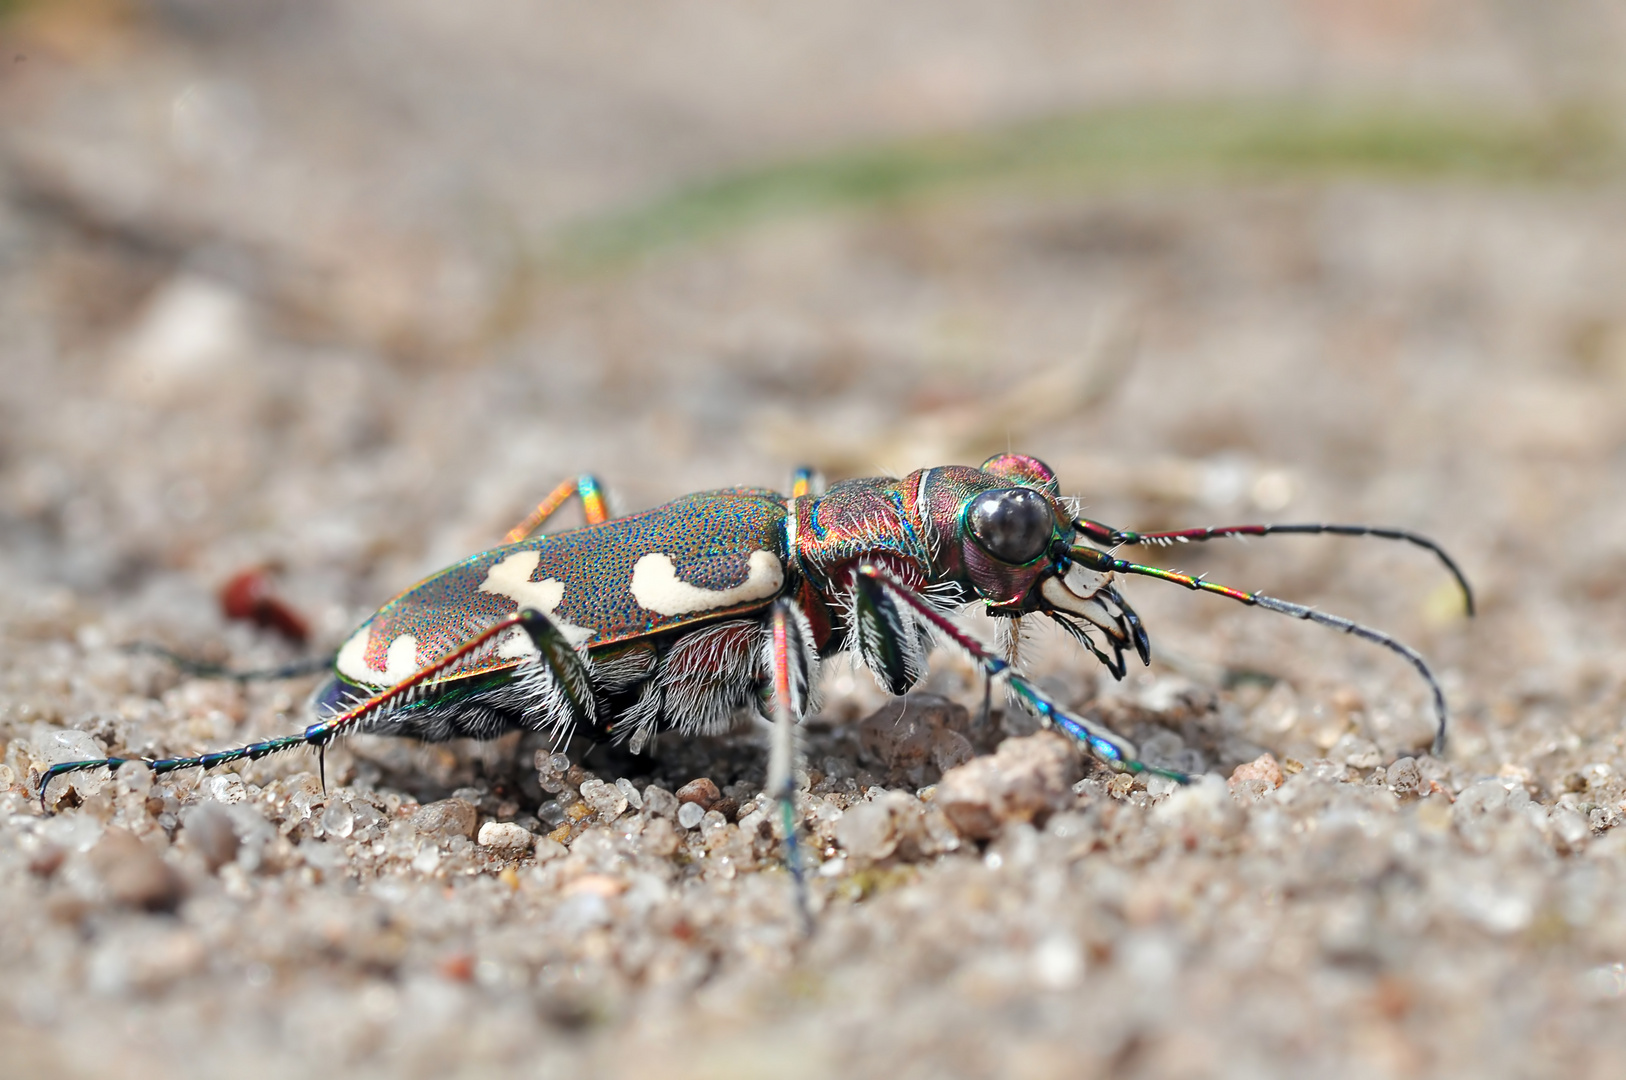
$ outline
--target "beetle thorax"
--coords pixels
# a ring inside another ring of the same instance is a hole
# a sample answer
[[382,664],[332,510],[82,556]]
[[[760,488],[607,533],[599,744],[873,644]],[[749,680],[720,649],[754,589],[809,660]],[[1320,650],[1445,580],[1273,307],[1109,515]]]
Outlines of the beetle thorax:
[[823,495],[796,498],[789,524],[789,546],[795,566],[820,590],[845,589],[856,566],[866,560],[883,559],[899,574],[922,585],[935,581],[934,539],[912,505],[920,472],[898,480],[870,479],[844,481],[831,486]]
[[966,600],[977,596],[997,606],[1020,603],[1047,566],[1042,558],[1020,566],[997,560],[973,538],[966,519],[977,497],[1015,487],[1031,490],[1059,515],[1064,513],[1055,492],[1054,477],[1041,462],[1016,455],[1003,455],[978,468],[951,466],[919,470],[899,479],[868,479],[839,482],[822,495],[795,499],[789,547],[799,568],[818,589],[843,590],[859,561],[880,560],[914,587],[959,584],[966,590]]

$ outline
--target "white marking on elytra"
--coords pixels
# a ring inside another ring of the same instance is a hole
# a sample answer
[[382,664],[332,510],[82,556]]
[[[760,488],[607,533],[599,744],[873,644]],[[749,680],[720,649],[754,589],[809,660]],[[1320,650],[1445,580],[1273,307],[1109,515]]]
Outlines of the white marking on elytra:
[[[536,583],[530,579],[540,563],[541,552],[533,549],[515,552],[491,567],[484,582],[479,587],[480,591],[505,596],[513,600],[519,608],[534,608],[549,616],[572,645],[579,646],[593,636],[595,630],[571,624],[554,614],[563,597],[566,585],[560,580],[549,578]],[[534,644],[523,630],[517,627],[502,639],[497,650],[499,656],[509,660],[537,654]]]
[[748,557],[746,579],[739,585],[718,590],[702,588],[679,580],[672,557],[660,552],[651,552],[641,557],[634,566],[629,586],[632,596],[642,607],[662,615],[673,616],[717,609],[748,601],[770,598],[777,594],[783,583],[783,568],[778,557],[770,551],[756,550]]
[[353,634],[338,653],[335,666],[339,673],[359,684],[377,686],[392,685],[414,674],[419,668],[417,657],[417,639],[411,634],[398,635],[389,645],[384,669],[380,670],[369,666],[366,655],[372,627],[369,623]]

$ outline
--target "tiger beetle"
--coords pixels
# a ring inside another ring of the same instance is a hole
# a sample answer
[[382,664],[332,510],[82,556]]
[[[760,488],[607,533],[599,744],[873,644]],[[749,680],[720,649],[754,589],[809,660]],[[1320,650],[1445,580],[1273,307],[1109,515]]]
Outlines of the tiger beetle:
[[[810,469],[797,472],[790,496],[749,486],[700,492],[640,513],[612,519],[597,480],[585,475],[561,484],[494,549],[474,555],[402,592],[361,625],[332,657],[330,678],[313,699],[319,719],[301,732],[199,756],[143,760],[155,774],[256,759],[304,745],[322,750],[339,735],[367,732],[441,741],[458,737],[489,739],[516,728],[542,732],[558,747],[576,735],[642,750],[663,730],[685,737],[722,732],[746,706],[775,722],[767,788],[780,803],[791,870],[800,882],[792,823],[792,727],[816,707],[819,661],[845,648],[893,695],[903,695],[922,678],[934,642],[958,647],[981,670],[986,688],[997,679],[1044,724],[1064,732],[1110,769],[1189,781],[1184,773],[1142,762],[1132,744],[1062,705],[959,624],[955,613],[971,604],[1011,622],[1013,644],[1022,617],[1037,614],[1055,623],[1122,680],[1129,650],[1149,663],[1149,640],[1139,618],[1114,586],[1115,575],[1143,575],[1326,626],[1372,641],[1404,657],[1429,685],[1437,718],[1435,753],[1441,753],[1448,723],[1445,696],[1421,655],[1383,632],[1311,608],[1117,557],[1116,548],[1292,533],[1370,536],[1407,542],[1434,552],[1454,577],[1472,614],[1472,593],[1463,573],[1444,550],[1427,538],[1397,529],[1331,524],[1248,525],[1138,534],[1072,515],[1051,469],[1033,457],[1007,452],[974,468],[946,465],[901,477],[845,480],[818,492]],[[586,526],[545,535],[538,531],[574,495],[583,505]],[[51,765],[40,778],[40,798],[55,777],[127,761],[111,757]]]

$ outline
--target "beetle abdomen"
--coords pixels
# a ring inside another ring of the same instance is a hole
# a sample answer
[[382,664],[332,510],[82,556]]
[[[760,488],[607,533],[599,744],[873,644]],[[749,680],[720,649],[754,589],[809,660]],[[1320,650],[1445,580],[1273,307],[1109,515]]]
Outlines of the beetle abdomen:
[[[763,608],[785,588],[784,498],[759,489],[730,489],[691,495],[643,513],[568,532],[534,538],[475,555],[405,591],[385,605],[343,645],[335,663],[339,694],[349,688],[372,690],[391,685],[434,662],[478,632],[525,606],[546,613],[573,643],[595,650]],[[510,670],[534,649],[517,629],[488,653],[437,678],[434,683],[485,672]]]

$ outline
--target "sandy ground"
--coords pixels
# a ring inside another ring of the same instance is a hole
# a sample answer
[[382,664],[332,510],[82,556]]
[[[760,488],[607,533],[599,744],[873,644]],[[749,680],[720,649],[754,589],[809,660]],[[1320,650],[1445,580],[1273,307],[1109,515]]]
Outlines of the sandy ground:
[[[359,1075],[1613,1076],[1626,1045],[1626,342],[1626,196],[1618,164],[1620,15],[1603,3],[1556,20],[1523,3],[1250,4],[1221,20],[1205,5],[894,5],[878,19],[852,5],[515,5],[203,4],[0,6],[0,677],[0,1035],[7,1075],[270,1075],[317,1068]],[[623,511],[723,483],[779,486],[801,461],[843,477],[979,459],[1010,446],[1045,458],[1092,517],[1139,528],[1257,519],[1369,521],[1418,529],[1449,546],[1477,586],[1476,620],[1426,554],[1375,542],[1290,538],[1160,552],[1165,563],[1351,616],[1393,632],[1431,659],[1455,713],[1450,751],[1431,759],[1425,688],[1396,657],[1328,632],[1144,580],[1122,586],[1151,629],[1155,663],[1117,685],[1068,643],[1035,636],[1023,659],[1055,694],[1209,779],[1187,790],[1127,783],[1062,753],[1011,710],[978,727],[974,679],[946,653],[900,721],[866,677],[833,663],[803,747],[815,930],[803,937],[763,806],[764,738],[754,728],[640,757],[575,746],[571,774],[538,773],[534,741],[431,747],[361,738],[329,754],[326,792],[301,753],[209,775],[86,777],[48,818],[30,796],[41,763],[108,752],[193,753],[298,729],[311,680],[244,685],[184,676],[131,641],[252,668],[320,652],[401,587],[495,540],[558,478],[591,468]],[[1496,116],[1552,138],[1395,170],[1395,140],[1238,171],[1196,155],[1081,176],[982,164],[975,182],[927,183],[908,138],[1176,101],[1354,101]],[[1055,781],[1034,823],[1008,813],[990,838],[958,832],[937,798],[966,747],[1013,785]],[[220,614],[214,589],[236,570],[262,563],[314,630],[305,650]],[[894,189],[801,200],[785,195],[848,147],[897,144]],[[697,824],[662,795],[701,777],[723,802]],[[573,257],[579,237],[619,237],[606,258]],[[1268,750],[1286,770],[1243,769]]]

